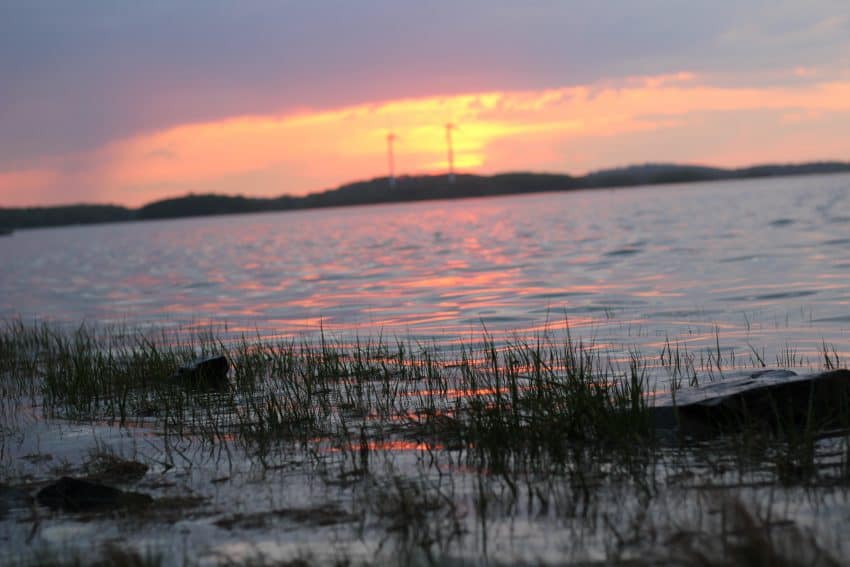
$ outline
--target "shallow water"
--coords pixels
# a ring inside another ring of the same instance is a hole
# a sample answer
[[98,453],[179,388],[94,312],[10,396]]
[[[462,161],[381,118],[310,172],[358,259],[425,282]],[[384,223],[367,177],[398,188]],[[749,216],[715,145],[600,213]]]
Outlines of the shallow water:
[[57,322],[169,326],[227,324],[229,331],[291,336],[327,332],[345,337],[379,335],[445,344],[487,331],[528,335],[569,318],[571,327],[604,343],[660,349],[666,337],[699,346],[714,346],[717,330],[724,348],[749,350],[747,342],[771,352],[791,344],[805,354],[817,352],[823,340],[846,352],[850,311],[850,175],[834,175],[546,194],[22,231],[0,241],[0,317],[46,318]]
[[21,444],[9,440],[4,453],[16,470],[12,485],[26,481],[36,488],[60,474],[83,475],[82,463],[100,450],[143,462],[151,467],[143,479],[128,488],[154,496],[161,504],[148,511],[112,511],[98,514],[60,513],[21,504],[0,509],[0,564],[43,565],[38,553],[48,551],[46,558],[83,556],[83,565],[110,543],[162,558],[164,565],[274,564],[307,557],[307,564],[374,564],[378,565],[605,564],[633,560],[636,565],[670,564],[671,556],[688,565],[688,537],[724,542],[729,532],[726,506],[741,502],[780,539],[785,529],[814,534],[817,546],[844,560],[850,555],[850,546],[841,531],[850,509],[846,484],[825,481],[841,475],[847,462],[825,463],[843,442],[827,440],[818,443],[825,480],[805,485],[778,485],[771,468],[742,470],[733,451],[713,446],[680,449],[671,447],[632,469],[607,461],[572,459],[560,466],[522,467],[498,474],[476,467],[467,452],[400,448],[372,452],[366,474],[356,474],[355,464],[342,453],[320,443],[309,452],[295,448],[267,454],[263,462],[235,446],[212,448],[190,437],[170,440],[145,427],[122,428],[99,424],[50,421],[29,423]]

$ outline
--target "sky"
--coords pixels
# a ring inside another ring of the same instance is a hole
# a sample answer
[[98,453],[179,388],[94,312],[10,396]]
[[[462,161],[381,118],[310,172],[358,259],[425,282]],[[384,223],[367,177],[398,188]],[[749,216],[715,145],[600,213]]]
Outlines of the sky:
[[134,206],[191,192],[273,196],[308,193],[388,174],[387,134],[393,132],[397,174],[443,173],[448,168],[445,124],[452,123],[457,170],[478,173],[528,170],[579,174],[598,169],[647,162],[680,162],[732,167],[757,163],[850,159],[850,4],[845,0],[367,0],[249,0],[242,2],[215,0],[74,0],[1,0],[0,5],[0,207],[92,202]]

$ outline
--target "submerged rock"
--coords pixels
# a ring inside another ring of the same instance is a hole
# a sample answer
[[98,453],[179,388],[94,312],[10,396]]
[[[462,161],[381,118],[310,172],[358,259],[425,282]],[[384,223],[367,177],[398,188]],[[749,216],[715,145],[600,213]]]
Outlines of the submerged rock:
[[759,427],[788,432],[798,431],[823,432],[833,429],[850,429],[850,370],[842,369],[807,375],[799,375],[790,370],[777,369],[752,372],[693,388],[684,388],[674,393],[658,396],[651,411],[656,429],[674,430],[687,435],[699,435],[740,430],[750,427]]
[[226,356],[213,356],[204,358],[196,359],[189,364],[180,368],[174,376],[175,381],[188,386],[196,388],[212,390],[224,390],[229,387],[229,383],[227,375],[229,366]]
[[55,509],[73,512],[143,507],[152,503],[153,499],[147,494],[124,491],[103,484],[67,477],[62,477],[57,481],[43,488],[37,493],[36,498],[39,504]]
[[84,467],[87,473],[85,479],[94,482],[104,482],[121,484],[135,482],[144,477],[148,470],[148,466],[139,462],[125,459],[109,453],[101,453],[95,455],[86,463]]

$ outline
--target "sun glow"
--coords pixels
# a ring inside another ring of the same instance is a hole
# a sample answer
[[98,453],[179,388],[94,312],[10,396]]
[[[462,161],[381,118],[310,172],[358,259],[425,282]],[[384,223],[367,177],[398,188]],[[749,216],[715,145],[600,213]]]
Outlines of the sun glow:
[[139,205],[154,199],[194,192],[210,192],[272,196],[298,194],[330,188],[344,182],[387,175],[387,133],[394,132],[395,171],[398,175],[445,172],[448,168],[445,123],[457,125],[452,134],[455,168],[460,171],[544,170],[578,172],[615,165],[655,160],[688,161],[733,166],[764,160],[786,161],[819,158],[846,159],[846,143],[838,134],[842,128],[823,128],[822,124],[850,124],[850,81],[807,83],[783,87],[729,87],[687,72],[657,77],[638,77],[615,82],[532,91],[500,91],[394,100],[327,110],[305,110],[277,115],[239,116],[211,122],[185,124],[116,141],[82,157],[65,156],[44,160],[45,167],[0,173],[0,189],[22,204],[27,197],[71,186],[93,187],[99,199]]

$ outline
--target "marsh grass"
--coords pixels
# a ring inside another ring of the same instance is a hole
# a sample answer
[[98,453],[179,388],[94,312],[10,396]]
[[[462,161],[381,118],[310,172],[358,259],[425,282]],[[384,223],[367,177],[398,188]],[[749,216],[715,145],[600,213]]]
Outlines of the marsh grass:
[[18,560],[12,560],[11,566],[27,567],[31,565],[37,565],[41,567],[160,567],[166,563],[162,555],[148,551],[142,552],[115,543],[111,543],[103,546],[100,550],[84,554],[79,552],[60,549],[43,549],[39,551],[32,557],[23,557]]
[[[319,437],[334,439],[337,445],[359,442],[360,433],[381,440],[406,427],[420,426],[434,444],[468,448],[485,461],[496,465],[505,454],[536,458],[544,453],[555,459],[563,458],[565,443],[596,443],[610,446],[652,439],[646,409],[646,378],[642,360],[634,353],[627,370],[619,373],[599,352],[569,338],[561,345],[519,342],[498,346],[486,335],[483,350],[463,349],[459,360],[444,360],[434,350],[402,343],[358,343],[348,349],[324,339],[318,344],[242,340],[230,345],[211,337],[152,336],[139,332],[112,333],[83,326],[67,334],[44,325],[29,327],[14,321],[0,330],[0,358],[5,399],[27,394],[40,403],[45,416],[80,421],[157,424],[166,436],[192,436],[213,444],[234,438],[264,454],[281,441],[302,442]],[[200,391],[173,379],[174,371],[193,357],[222,352],[230,361],[233,387],[221,392]]]
[[[463,346],[452,359],[433,347],[371,340],[343,346],[322,336],[318,344],[292,341],[269,342],[257,336],[227,342],[212,333],[149,332],[82,326],[68,333],[46,324],[27,325],[16,319],[0,327],[0,392],[5,401],[29,397],[47,417],[128,425],[135,423],[158,427],[164,436],[217,445],[234,442],[262,456],[281,446],[302,445],[321,438],[339,450],[368,451],[371,446],[400,438],[415,439],[430,446],[462,450],[480,465],[496,469],[541,460],[559,463],[572,458],[575,448],[624,455],[656,444],[651,415],[651,393],[660,386],[649,379],[650,372],[666,372],[670,390],[699,385],[700,378],[712,381],[738,363],[732,349],[726,357],[717,332],[715,349],[697,354],[667,340],[658,357],[647,357],[633,350],[616,362],[594,344],[572,339],[568,325],[560,341],[545,335],[529,341],[518,338],[498,345],[485,329],[479,346]],[[223,353],[230,363],[232,387],[223,391],[200,390],[173,377],[177,368],[195,357]],[[836,347],[823,343],[823,367],[830,370],[840,364]],[[792,365],[803,359],[788,345],[780,354],[780,361]],[[804,427],[801,439],[790,439],[800,428],[788,427],[789,444],[811,446]],[[751,365],[764,366],[764,361],[752,347]]]
[[[501,515],[524,513],[564,521],[598,521],[606,493],[623,489],[648,502],[668,487],[766,486],[791,487],[847,486],[850,482],[850,447],[845,436],[822,438],[815,422],[788,424],[770,431],[742,424],[739,432],[712,442],[659,438],[652,421],[652,392],[666,387],[674,392],[715,380],[740,367],[764,367],[764,355],[751,346],[747,357],[721,347],[718,332],[712,349],[694,352],[668,339],[656,357],[633,351],[613,355],[592,341],[573,338],[568,325],[562,334],[496,342],[484,329],[482,340],[447,353],[428,345],[365,339],[346,345],[323,336],[317,342],[270,341],[258,336],[225,341],[214,333],[152,332],[84,326],[69,331],[12,321],[0,327],[0,389],[4,427],[10,427],[23,399],[45,418],[144,427],[157,432],[163,442],[165,469],[179,462],[195,466],[199,454],[230,461],[236,451],[272,472],[291,455],[299,455],[327,486],[353,492],[353,503],[368,514],[359,523],[373,522],[388,534],[383,544],[399,556],[435,563],[468,535],[470,515],[483,527],[476,537],[486,545],[486,524]],[[216,392],[172,379],[178,367],[197,357],[216,354],[228,357],[231,387]],[[135,478],[143,469],[106,452],[92,456],[87,473]],[[468,473],[476,486],[465,505],[459,504],[457,484]],[[840,367],[837,348],[824,344],[820,362],[825,369]],[[809,363],[788,345],[777,360],[789,366]],[[625,549],[636,544],[625,530],[610,528],[608,532]],[[703,560],[706,546],[686,548],[693,558]],[[394,462],[414,454],[415,461]]]
[[700,565],[708,567],[735,566],[776,566],[793,567],[811,566],[830,567],[842,564],[822,548],[810,532],[799,527],[792,521],[761,517],[757,510],[736,498],[727,498],[721,501],[718,512],[720,517],[720,529],[712,532],[682,531],[671,541],[670,556],[665,559],[669,564],[684,565]]

